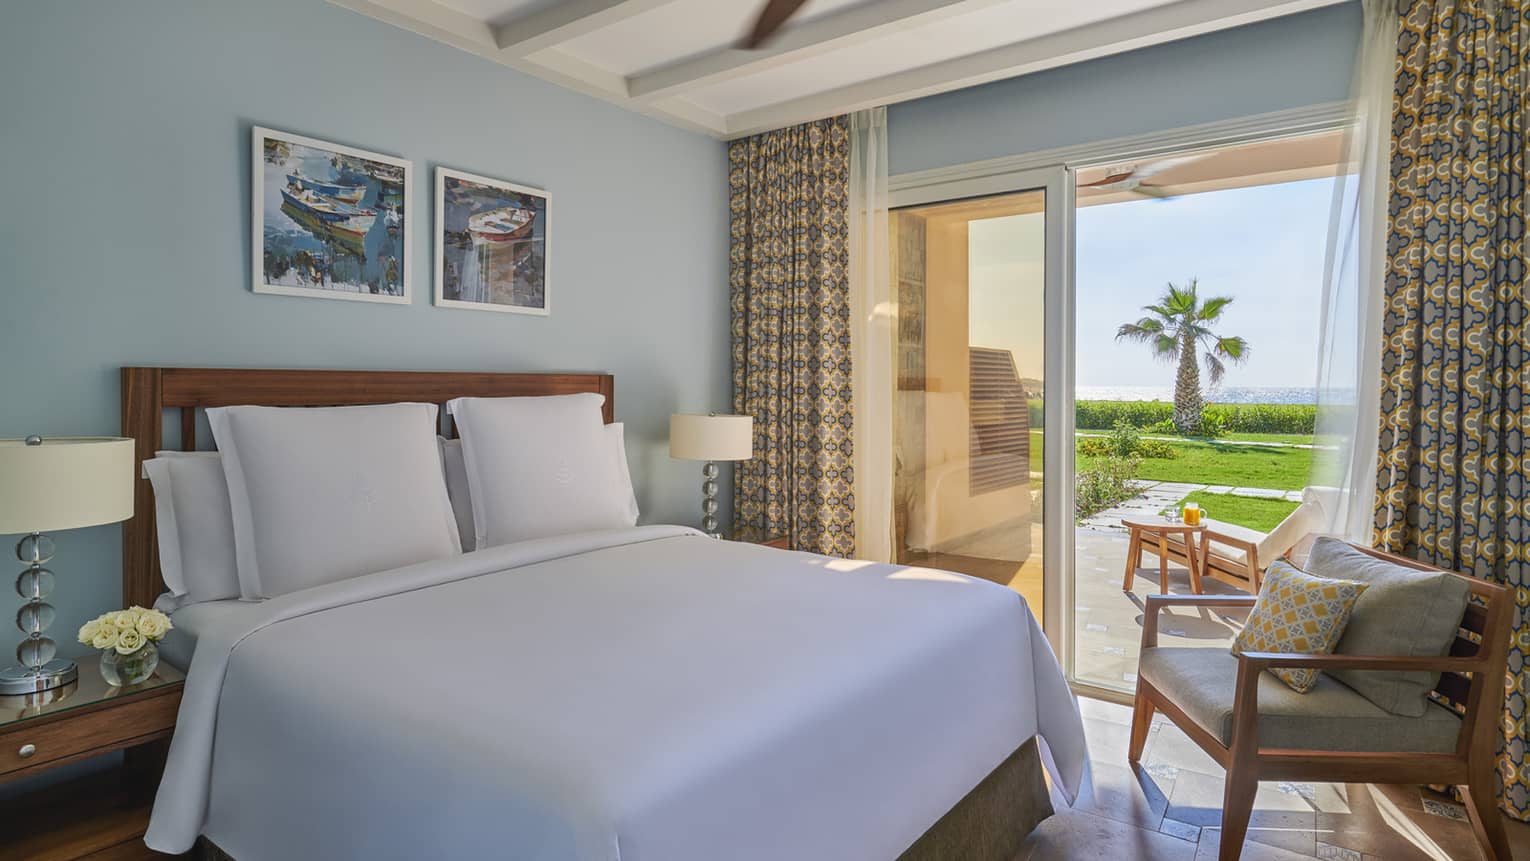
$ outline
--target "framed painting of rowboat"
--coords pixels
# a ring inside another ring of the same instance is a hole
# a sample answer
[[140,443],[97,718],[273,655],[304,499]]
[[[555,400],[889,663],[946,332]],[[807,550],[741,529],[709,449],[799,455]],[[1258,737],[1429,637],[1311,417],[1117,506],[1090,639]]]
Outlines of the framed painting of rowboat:
[[256,126],[253,130],[252,182],[253,222],[253,291],[259,293],[406,304],[411,301],[410,261],[412,214],[408,199],[412,169],[410,161]]
[[437,306],[541,315],[549,315],[548,218],[548,192],[472,174],[436,167],[436,230],[435,302]]

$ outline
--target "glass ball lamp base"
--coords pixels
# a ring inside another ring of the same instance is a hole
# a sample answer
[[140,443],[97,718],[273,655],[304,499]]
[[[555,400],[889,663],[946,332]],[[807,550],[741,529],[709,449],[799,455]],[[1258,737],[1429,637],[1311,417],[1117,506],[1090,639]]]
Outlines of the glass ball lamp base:
[[78,668],[74,661],[66,659],[53,659],[38,668],[15,666],[0,670],[0,695],[22,695],[46,691],[73,683],[78,679]]
[[77,680],[78,672],[74,661],[56,657],[57,644],[44,634],[56,616],[55,610],[46,600],[52,593],[55,580],[53,573],[44,565],[53,558],[54,546],[49,536],[33,533],[23,537],[16,546],[17,558],[27,566],[16,578],[15,589],[23,602],[16,613],[16,624],[25,637],[15,650],[19,665],[0,670],[0,695],[32,694],[64,686]]
[[702,488],[703,492],[702,509],[703,514],[702,527],[704,532],[714,539],[720,539],[721,535],[718,530],[719,524],[716,515],[718,508],[717,495],[718,487],[717,480],[720,470],[715,462],[709,461],[704,464],[702,471],[703,477]]

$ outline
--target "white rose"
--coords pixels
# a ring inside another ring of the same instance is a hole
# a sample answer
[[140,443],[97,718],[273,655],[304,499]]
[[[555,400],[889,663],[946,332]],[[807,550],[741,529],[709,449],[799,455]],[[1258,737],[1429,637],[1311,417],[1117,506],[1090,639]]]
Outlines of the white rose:
[[110,625],[120,631],[128,631],[136,628],[137,620],[135,614],[127,610],[121,610],[109,614]]
[[146,642],[145,637],[135,629],[120,632],[115,648],[118,654],[129,655],[141,648]]
[[171,627],[170,619],[162,613],[157,611],[146,611],[139,618],[137,624],[137,631],[144,637],[152,641],[157,641],[163,638]]
[[102,625],[92,640],[90,645],[94,648],[100,650],[106,650],[114,648],[118,644],[119,633],[114,626],[106,625]]
[[93,620],[88,622],[79,630],[78,639],[80,643],[88,645],[92,644],[100,629],[100,624],[99,620]]

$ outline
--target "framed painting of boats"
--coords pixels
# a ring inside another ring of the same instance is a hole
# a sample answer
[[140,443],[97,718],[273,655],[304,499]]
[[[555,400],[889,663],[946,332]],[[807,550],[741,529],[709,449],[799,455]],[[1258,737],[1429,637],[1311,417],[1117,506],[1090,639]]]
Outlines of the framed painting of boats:
[[410,251],[412,216],[408,200],[412,167],[410,161],[257,126],[252,130],[253,290],[258,293],[405,304],[411,302]]
[[439,306],[540,315],[549,315],[548,218],[548,192],[468,173],[436,167],[435,303]]

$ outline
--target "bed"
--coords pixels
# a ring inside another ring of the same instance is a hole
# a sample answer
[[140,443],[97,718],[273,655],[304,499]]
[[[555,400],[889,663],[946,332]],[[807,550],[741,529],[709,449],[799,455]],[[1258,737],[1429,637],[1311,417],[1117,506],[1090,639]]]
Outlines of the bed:
[[[146,841],[160,851],[183,852],[201,837],[215,855],[249,861],[271,858],[533,858],[624,861],[730,858],[1013,858],[1029,829],[1051,812],[1042,763],[1066,799],[1080,787],[1087,759],[1077,707],[1030,608],[1011,590],[946,572],[854,562],[711,539],[683,526],[642,526],[519,541],[295,591],[262,602],[176,614],[196,637],[174,659],[189,663],[184,701]],[[181,448],[196,448],[196,409],[234,404],[311,406],[595,392],[604,395],[604,419],[611,422],[613,385],[610,376],[126,368],[124,372],[124,429],[145,459],[162,447],[166,410],[181,410]],[[151,491],[141,486],[137,517],[124,530],[124,592],[130,603],[150,604],[160,593]]]

